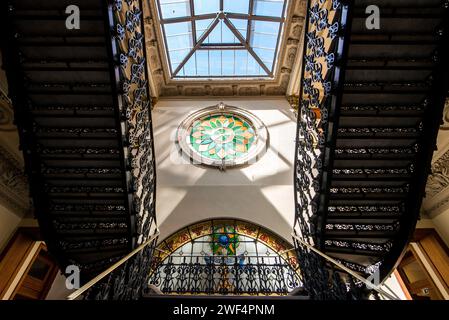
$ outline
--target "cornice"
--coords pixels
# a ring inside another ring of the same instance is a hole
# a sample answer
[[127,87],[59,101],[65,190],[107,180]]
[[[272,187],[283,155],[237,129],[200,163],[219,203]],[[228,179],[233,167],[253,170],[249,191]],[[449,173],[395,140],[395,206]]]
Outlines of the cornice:
[[426,187],[426,196],[423,202],[423,208],[426,213],[431,216],[435,216],[449,208],[449,135],[446,137],[449,126],[449,98],[446,102],[443,114],[442,123],[440,127],[439,137],[440,139],[438,149],[434,154],[431,167],[431,173],[428,177]]
[[29,188],[27,179],[20,162],[10,153],[4,148],[0,146],[0,199],[1,203],[13,211],[21,215],[28,213],[30,209]]
[[153,97],[198,97],[202,96],[217,97],[229,97],[233,96],[244,97],[267,96],[282,96],[286,95],[292,75],[296,69],[301,57],[301,46],[304,22],[306,13],[306,0],[290,0],[288,4],[288,14],[282,35],[283,39],[282,44],[279,49],[279,57],[274,80],[259,79],[207,80],[174,80],[169,77],[169,70],[165,55],[165,47],[159,25],[159,19],[154,1],[148,1],[144,8],[145,33],[148,67],[150,78],[150,90]]
[[7,95],[2,91],[4,90],[0,90],[0,132],[3,132],[8,131],[8,132],[17,130],[13,123],[14,117],[13,111],[11,107],[11,101]]

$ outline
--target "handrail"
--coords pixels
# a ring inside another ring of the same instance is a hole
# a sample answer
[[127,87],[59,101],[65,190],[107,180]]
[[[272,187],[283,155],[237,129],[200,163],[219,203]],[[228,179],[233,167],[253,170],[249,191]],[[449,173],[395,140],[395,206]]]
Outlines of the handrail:
[[127,255],[115,263],[107,269],[78,289],[67,297],[67,300],[73,300],[77,298],[86,291],[98,282],[116,269],[136,254],[142,250],[159,236],[160,233],[158,229],[150,238],[135,249]]
[[356,272],[348,268],[331,257],[322,252],[304,241],[299,237],[296,234],[292,233],[292,237],[308,248],[335,265],[357,279],[365,284],[369,288],[371,288],[392,300],[398,300],[398,298],[393,296],[382,289],[377,285],[374,284],[360,275]]

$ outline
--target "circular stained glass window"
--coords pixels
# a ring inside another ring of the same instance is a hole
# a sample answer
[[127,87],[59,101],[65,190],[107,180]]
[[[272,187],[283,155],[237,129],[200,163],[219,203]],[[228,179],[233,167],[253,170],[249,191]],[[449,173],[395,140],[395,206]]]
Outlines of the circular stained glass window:
[[219,105],[202,109],[188,116],[182,123],[178,129],[177,136],[177,140],[183,152],[195,163],[216,166],[221,168],[250,163],[257,160],[264,150],[267,144],[268,134],[266,128],[258,118],[246,110],[239,108],[225,105],[221,103]]

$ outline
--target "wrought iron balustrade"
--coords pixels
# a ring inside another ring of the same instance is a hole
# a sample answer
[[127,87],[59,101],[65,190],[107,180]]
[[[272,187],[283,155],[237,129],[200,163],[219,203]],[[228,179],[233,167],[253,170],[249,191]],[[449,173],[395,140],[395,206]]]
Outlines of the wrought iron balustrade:
[[149,271],[158,237],[153,238],[156,233],[155,202],[155,182],[156,176],[150,102],[144,43],[144,33],[142,17],[142,2],[138,0],[114,0],[107,5],[108,16],[111,32],[111,48],[112,56],[115,61],[114,71],[119,112],[122,119],[121,125],[125,142],[125,152],[130,170],[129,182],[131,186],[131,220],[136,224],[134,246],[142,245],[150,239],[154,239],[116,269],[91,287],[85,294],[84,299],[108,300],[129,299],[139,299],[148,282]]
[[[296,205],[294,233],[311,246],[320,247],[321,240],[320,233],[323,222],[321,218],[326,199],[323,195],[326,189],[328,181],[327,173],[324,169],[328,163],[332,148],[331,142],[334,128],[333,123],[337,113],[336,107],[339,102],[338,90],[342,85],[341,70],[348,30],[349,1],[331,0],[309,0],[306,25],[303,74],[297,128],[294,178],[295,198]],[[356,281],[350,275],[343,275],[334,269],[328,262],[294,238],[299,263],[305,288],[312,299],[356,299],[362,297],[362,293],[355,286]]]
[[217,256],[207,259],[203,256],[172,256],[163,263],[156,266],[151,275],[149,284],[156,286],[165,294],[196,294],[219,295],[286,295],[294,289],[302,285],[299,274],[284,260],[280,257],[245,256],[243,264],[241,256]]

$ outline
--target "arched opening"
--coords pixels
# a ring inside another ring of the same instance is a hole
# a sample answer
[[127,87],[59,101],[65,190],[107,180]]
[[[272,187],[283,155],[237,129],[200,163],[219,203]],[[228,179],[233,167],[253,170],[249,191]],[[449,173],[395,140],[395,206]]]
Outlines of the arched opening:
[[154,258],[149,283],[165,294],[197,294],[220,295],[285,295],[301,285],[300,275],[296,256],[290,244],[269,230],[248,222],[232,219],[218,219],[205,221],[191,225],[180,230],[161,242],[157,247]]

